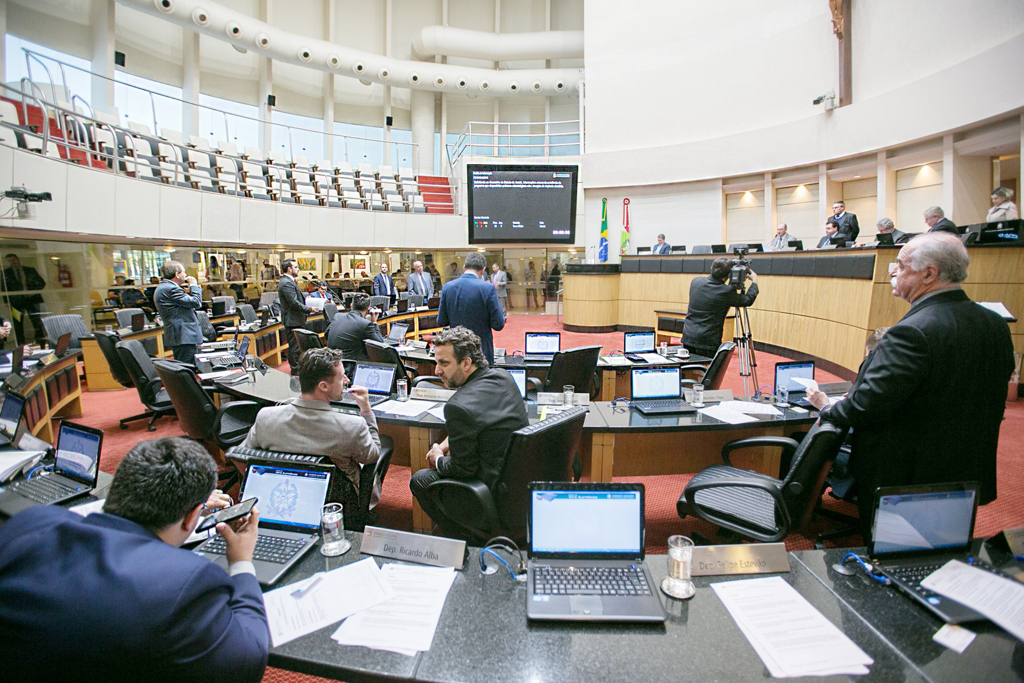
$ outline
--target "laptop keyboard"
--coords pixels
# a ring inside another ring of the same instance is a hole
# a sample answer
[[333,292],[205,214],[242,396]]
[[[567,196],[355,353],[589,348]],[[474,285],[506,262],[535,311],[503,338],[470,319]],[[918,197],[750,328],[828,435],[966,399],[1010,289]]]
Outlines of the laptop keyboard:
[[547,361],[549,362],[553,360],[553,355],[535,355],[527,354],[523,357],[525,361],[543,362]]
[[[895,567],[884,567],[886,573],[904,583],[925,598],[935,594],[922,586],[920,582],[945,565],[946,560],[938,563]],[[995,573],[1000,574],[992,565],[978,558],[974,558],[972,566]]]
[[[368,403],[372,406],[382,403],[390,399],[390,395],[374,395],[372,394],[368,396]],[[338,401],[332,401],[332,404],[355,407],[358,405],[355,399],[347,395]]]
[[663,399],[661,400],[645,400],[635,401],[634,404],[637,408],[650,409],[673,408],[680,408],[688,406],[682,399]]
[[72,487],[56,481],[50,476],[42,476],[31,480],[20,483],[15,486],[16,493],[42,504],[47,504],[53,501],[58,500],[82,490],[83,487]]
[[543,595],[609,595],[613,596],[650,595],[651,591],[642,567],[597,567],[587,568],[534,566],[534,594]]
[[[263,561],[278,563],[286,563],[306,545],[305,541],[300,539],[291,539],[273,536],[259,535],[253,555],[253,559]],[[226,543],[220,535],[214,537],[203,546],[202,551],[214,554],[226,554]]]

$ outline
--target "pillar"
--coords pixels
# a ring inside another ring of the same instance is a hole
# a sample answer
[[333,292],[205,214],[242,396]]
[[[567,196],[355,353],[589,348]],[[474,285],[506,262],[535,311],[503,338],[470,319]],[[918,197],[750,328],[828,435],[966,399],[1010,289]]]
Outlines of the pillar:
[[[876,222],[884,217],[896,221],[896,171],[890,168],[887,162],[887,152],[883,150],[877,153],[876,178]],[[898,225],[896,229],[902,229]],[[907,233],[911,230],[903,230]]]
[[774,238],[776,228],[778,224],[778,216],[776,200],[776,193],[772,181],[772,172],[764,173],[764,204],[765,226],[765,237],[764,242],[769,242]]
[[92,36],[92,49],[91,70],[96,76],[91,77],[91,106],[98,111],[110,111],[114,105],[114,76],[115,66],[114,62],[115,42],[115,0],[94,0],[91,5],[90,17]]
[[[323,141],[323,148],[324,158],[328,160],[333,164],[334,160],[334,139],[332,134],[334,130],[333,126],[335,118],[335,85],[334,74],[324,72],[323,77],[323,128],[324,132]],[[331,43],[335,42],[335,34],[336,0],[325,0],[323,8],[324,12],[324,40]]]
[[955,148],[953,134],[948,134],[943,137],[943,211],[948,218],[958,225],[965,225],[983,222],[990,206],[991,180],[991,166],[988,156],[967,156],[959,154]]
[[198,104],[200,89],[200,34],[186,29],[183,32],[183,74],[182,133],[187,143],[189,135],[199,135],[199,111]]
[[[263,149],[268,155],[272,148],[272,129],[269,123],[271,119],[271,108],[268,102],[268,97],[272,93],[273,67],[271,58],[260,56],[259,61],[259,138]],[[259,0],[259,19],[270,24],[271,6],[272,0]],[[285,148],[285,150],[278,149],[273,151],[283,151],[290,156],[293,150]]]
[[435,116],[434,93],[417,89],[411,89],[411,129],[413,142],[416,146],[418,157],[413,160],[417,175],[433,175],[433,171]]

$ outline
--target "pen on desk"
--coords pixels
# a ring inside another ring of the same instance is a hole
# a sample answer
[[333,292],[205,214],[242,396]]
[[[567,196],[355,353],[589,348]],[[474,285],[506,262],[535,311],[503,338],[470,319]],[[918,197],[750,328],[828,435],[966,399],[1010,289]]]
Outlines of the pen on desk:
[[291,592],[292,597],[301,597],[305,595],[314,587],[319,584],[322,579],[322,574],[318,574],[303,586]]

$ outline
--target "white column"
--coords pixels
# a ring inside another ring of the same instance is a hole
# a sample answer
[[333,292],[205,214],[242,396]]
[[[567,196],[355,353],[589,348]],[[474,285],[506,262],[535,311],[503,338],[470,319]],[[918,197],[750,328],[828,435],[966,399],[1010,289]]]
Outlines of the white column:
[[772,172],[764,173],[764,204],[765,226],[765,238],[763,241],[770,242],[774,237],[778,219],[776,199],[776,193],[772,181]]
[[[271,127],[268,123],[271,119],[271,108],[268,103],[268,97],[272,92],[272,78],[273,63],[270,58],[259,56],[259,117],[260,121],[259,128],[259,136],[262,148],[269,154],[271,150]],[[272,0],[259,0],[259,19],[270,24],[271,6]],[[284,151],[287,155],[291,155],[291,150],[286,148],[273,150],[279,152]]]
[[92,50],[91,69],[93,73],[107,78],[91,77],[91,106],[97,111],[109,111],[114,105],[114,85],[113,80],[115,68],[114,60],[115,44],[115,0],[93,0],[91,7],[90,18],[92,37]]
[[6,62],[5,58],[6,52],[6,26],[7,4],[6,0],[0,0],[0,74],[4,75],[4,81],[6,81]]
[[[383,155],[383,163],[390,166],[391,152],[390,140],[391,127],[387,125],[387,117],[392,115],[392,95],[391,86],[385,86],[384,95],[384,117],[382,121],[384,146]],[[385,15],[384,20],[385,33],[384,36],[385,56],[389,58],[392,54],[391,45],[392,36],[393,6],[392,0],[386,0],[384,8]]]
[[182,99],[186,101],[182,103],[182,132],[186,142],[189,135],[199,135],[199,111],[198,104],[200,89],[200,35],[185,28],[183,32],[183,92]]
[[958,225],[966,225],[983,222],[990,206],[991,180],[991,165],[987,156],[960,155],[955,149],[953,135],[945,135],[943,141],[943,208],[945,215]]
[[[334,160],[333,138],[330,134],[334,131],[335,105],[335,87],[334,74],[324,72],[323,77],[323,128],[324,132],[323,141],[323,147],[324,157],[333,164]],[[335,34],[336,0],[324,0],[324,39],[332,44],[335,40]]]
[[890,168],[887,162],[887,152],[883,150],[877,153],[876,204],[877,208],[876,215],[876,222],[883,218],[888,218],[895,222],[896,216],[896,171]]
[[[448,165],[447,142],[447,108],[448,104],[447,97],[447,93],[441,93],[441,103],[440,110],[441,114],[440,129],[440,149],[441,159],[439,168],[439,172],[442,176],[447,174],[449,169]],[[431,168],[432,164],[433,153],[431,154]]]
[[411,127],[412,137],[418,151],[418,158],[413,160],[417,175],[433,175],[433,169],[435,116],[434,93],[417,89],[411,89]]

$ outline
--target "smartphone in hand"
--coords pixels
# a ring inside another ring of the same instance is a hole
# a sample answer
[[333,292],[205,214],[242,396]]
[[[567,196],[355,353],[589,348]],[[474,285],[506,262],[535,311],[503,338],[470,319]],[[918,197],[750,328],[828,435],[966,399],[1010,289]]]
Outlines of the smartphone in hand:
[[249,514],[259,499],[254,497],[237,504],[217,511],[204,518],[197,526],[195,532],[203,532],[214,528],[218,524],[222,522],[230,522],[245,516]]

